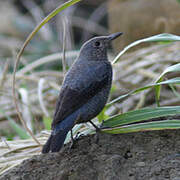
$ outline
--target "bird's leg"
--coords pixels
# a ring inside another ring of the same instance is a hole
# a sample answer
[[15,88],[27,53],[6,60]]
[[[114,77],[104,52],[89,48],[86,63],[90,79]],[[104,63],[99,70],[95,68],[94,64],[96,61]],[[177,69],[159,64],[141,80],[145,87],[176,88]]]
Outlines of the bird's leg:
[[99,134],[101,130],[102,129],[97,126],[96,126],[91,120],[89,121],[96,130],[96,135],[95,140],[96,138],[95,143],[98,144],[99,140]]
[[70,132],[71,134],[71,141],[74,142],[73,133],[72,128]]
[[71,141],[70,148],[71,150],[74,146],[76,141],[76,137],[74,140],[73,136],[73,132],[71,128],[70,134],[71,132]]
[[96,129],[96,134],[99,130],[100,132],[100,128],[94,124],[90,119],[89,121],[94,128]]
[[[70,149],[73,149],[76,143],[79,138],[80,137],[84,135],[82,134],[79,133],[81,132],[77,132],[77,133],[74,139],[72,129],[71,132],[71,142]],[[80,135],[79,136],[79,134],[80,134]]]
[[[70,132],[71,134],[71,143],[70,148],[71,150],[74,146],[79,136],[79,132],[78,131],[74,139],[73,134],[72,128]],[[79,113],[78,117],[77,117],[75,122],[79,120],[80,119],[80,115]]]

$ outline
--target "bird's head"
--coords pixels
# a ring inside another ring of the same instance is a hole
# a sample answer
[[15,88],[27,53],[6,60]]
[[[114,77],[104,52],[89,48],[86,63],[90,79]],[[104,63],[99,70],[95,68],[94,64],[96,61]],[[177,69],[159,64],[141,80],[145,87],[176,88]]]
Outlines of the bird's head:
[[84,43],[82,47],[81,48],[80,53],[80,57],[83,57],[83,59],[92,60],[102,60],[107,59],[107,49],[111,41],[115,39],[124,33],[120,32],[117,32],[117,33],[112,34],[108,36],[103,36],[95,37],[91,39]]

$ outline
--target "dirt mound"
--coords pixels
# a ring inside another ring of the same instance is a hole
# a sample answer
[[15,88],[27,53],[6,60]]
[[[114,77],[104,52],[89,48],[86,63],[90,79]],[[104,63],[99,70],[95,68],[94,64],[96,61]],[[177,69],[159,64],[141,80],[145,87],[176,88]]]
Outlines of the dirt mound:
[[147,132],[118,135],[100,134],[98,144],[96,144],[94,135],[80,138],[77,143],[74,149],[69,150],[69,145],[65,146],[60,153],[54,153],[43,155],[37,155],[30,159],[24,161],[18,166],[8,171],[0,177],[1,180],[41,180],[39,179],[50,180],[54,179],[59,180],[133,180],[180,180],[180,153],[180,131],[176,130],[165,131]]

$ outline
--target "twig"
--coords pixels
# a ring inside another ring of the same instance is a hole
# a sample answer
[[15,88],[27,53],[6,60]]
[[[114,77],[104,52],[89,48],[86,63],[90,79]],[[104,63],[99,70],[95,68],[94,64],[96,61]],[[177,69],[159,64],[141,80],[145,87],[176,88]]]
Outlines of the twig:
[[10,151],[11,149],[7,142],[5,141],[7,140],[1,137],[1,139],[5,144]]
[[[31,81],[38,83],[40,78],[36,76],[32,75],[17,75],[16,77],[17,79],[21,79]],[[56,84],[58,83],[52,82],[48,82],[49,86],[55,88],[53,89],[59,90],[59,85]]]
[[9,64],[9,60],[7,60],[3,70],[2,75],[0,82],[0,90],[4,89],[3,88],[3,87],[6,77],[8,70]]
[[65,76],[66,70],[66,56],[65,58],[66,52],[65,53],[66,49],[66,18],[64,18],[63,23],[63,58],[62,58],[63,72],[64,76]]
[[14,67],[13,78],[13,83],[12,87],[13,91],[13,97],[15,105],[16,110],[20,120],[24,127],[27,131],[37,144],[41,146],[40,142],[39,142],[33,134],[31,130],[27,127],[26,123],[22,117],[21,113],[19,109],[17,100],[16,96],[15,87],[15,79],[16,81],[15,76],[16,72],[20,59],[20,57],[24,50],[25,46],[23,46],[23,47],[18,55],[17,60]]
[[40,105],[41,108],[46,117],[50,117],[50,116],[45,106],[43,99],[43,86],[45,82],[45,80],[46,79],[42,78],[39,80],[38,87],[38,97]]
[[[17,72],[17,75],[24,74],[30,71],[35,68],[37,68],[37,67],[50,62],[59,60],[59,58],[63,58],[63,53],[56,53],[48,56],[46,56],[35,61],[29,64],[28,65]],[[70,51],[66,52],[66,57],[76,57],[78,55],[79,51]]]

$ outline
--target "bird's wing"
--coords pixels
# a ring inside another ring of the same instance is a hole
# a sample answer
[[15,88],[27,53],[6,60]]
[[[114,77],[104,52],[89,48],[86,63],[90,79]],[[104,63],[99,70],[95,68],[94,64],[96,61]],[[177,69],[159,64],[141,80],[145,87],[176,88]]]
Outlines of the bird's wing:
[[[102,63],[92,67],[90,66],[80,67],[80,69],[79,70],[75,69],[70,72],[66,78],[63,86],[61,89],[59,97],[56,106],[56,108],[52,125],[52,129],[54,127],[60,122],[72,113],[78,109],[90,99],[99,92],[102,88],[106,86],[109,81],[109,79],[112,75],[112,71],[110,63]],[[66,83],[66,79],[69,79],[67,78],[72,78],[75,80],[71,82],[70,83]],[[72,87],[72,83],[74,83],[73,85]]]

